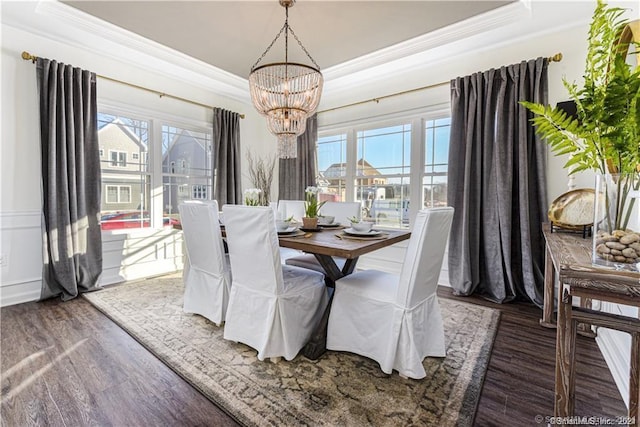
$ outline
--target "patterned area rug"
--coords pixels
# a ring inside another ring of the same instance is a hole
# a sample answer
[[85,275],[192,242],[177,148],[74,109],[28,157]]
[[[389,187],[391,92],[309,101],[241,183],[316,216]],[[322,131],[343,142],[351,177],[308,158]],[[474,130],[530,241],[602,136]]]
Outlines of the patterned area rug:
[[433,426],[468,426],[472,424],[499,319],[499,311],[448,299],[440,299],[446,334],[447,358],[428,358],[423,362],[428,376],[422,380],[404,380],[395,373],[389,376],[383,373],[376,362],[356,355],[329,351],[317,361],[311,361],[300,355],[290,362],[283,360],[277,364],[258,361],[254,349],[222,339],[223,330],[202,317],[182,312],[183,284],[180,276],[172,275],[114,286],[83,296],[191,384],[243,425],[314,426],[387,426],[410,425]]

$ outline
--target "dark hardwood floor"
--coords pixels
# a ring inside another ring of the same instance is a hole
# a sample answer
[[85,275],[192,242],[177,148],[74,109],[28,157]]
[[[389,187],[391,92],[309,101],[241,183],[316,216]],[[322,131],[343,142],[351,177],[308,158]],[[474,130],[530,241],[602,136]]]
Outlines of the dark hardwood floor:
[[[157,359],[136,341],[82,298],[64,303],[54,300],[41,303],[29,303],[2,308],[0,312],[1,360],[1,390],[0,425],[5,426],[236,426],[234,421]],[[553,415],[555,331],[539,327],[540,310],[530,305],[518,304],[497,305],[474,297],[463,299],[468,302],[496,308],[502,311],[501,321],[479,403],[475,424],[479,426],[536,426],[536,414],[544,417]],[[593,339],[578,337],[577,414],[592,416],[620,416],[626,414],[626,409],[602,357]],[[438,291],[442,297],[451,297],[450,289],[443,288]]]

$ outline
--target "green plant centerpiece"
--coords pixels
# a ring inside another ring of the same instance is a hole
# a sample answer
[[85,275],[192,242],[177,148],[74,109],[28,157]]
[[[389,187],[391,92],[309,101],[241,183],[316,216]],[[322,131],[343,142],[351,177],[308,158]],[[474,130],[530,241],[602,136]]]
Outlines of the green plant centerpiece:
[[305,209],[305,217],[302,218],[304,228],[311,229],[317,228],[318,218],[320,208],[326,203],[326,201],[318,202],[318,195],[320,191],[319,187],[310,186],[305,189],[305,201],[304,205]]
[[590,170],[596,172],[596,194],[594,224],[594,264],[605,264],[611,263],[618,267],[624,263],[637,270],[640,260],[640,235],[627,227],[631,225],[638,227],[638,191],[640,184],[640,111],[638,103],[640,96],[640,66],[627,63],[629,47],[638,44],[625,36],[629,22],[623,18],[624,9],[608,6],[605,2],[598,0],[590,26],[586,63],[582,87],[563,79],[563,83],[576,107],[577,117],[568,116],[561,108],[526,102],[521,103],[534,113],[533,121],[537,132],[544,137],[556,155],[570,155],[565,165],[571,175],[581,171]]

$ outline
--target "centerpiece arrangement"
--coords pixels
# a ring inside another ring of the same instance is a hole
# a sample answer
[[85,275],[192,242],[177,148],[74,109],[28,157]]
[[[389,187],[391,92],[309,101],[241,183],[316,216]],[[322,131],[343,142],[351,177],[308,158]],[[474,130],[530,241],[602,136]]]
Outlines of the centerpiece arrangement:
[[640,110],[638,101],[640,97],[640,66],[627,63],[629,47],[639,43],[632,41],[632,32],[621,8],[609,7],[602,0],[598,1],[590,26],[583,87],[563,80],[571,100],[576,104],[577,117],[570,117],[559,107],[523,102],[522,104],[536,115],[532,120],[538,133],[545,137],[553,152],[558,155],[570,155],[565,167],[569,169],[569,175],[590,169],[596,173],[596,188],[594,223],[593,263],[597,265],[612,265],[617,268],[637,270],[640,263],[640,211],[638,207],[640,180]]
[[320,191],[319,187],[310,186],[305,189],[305,217],[302,218],[303,224],[304,229],[316,229],[318,226],[318,217],[320,208],[326,203],[325,201],[319,202],[318,199],[318,195]]

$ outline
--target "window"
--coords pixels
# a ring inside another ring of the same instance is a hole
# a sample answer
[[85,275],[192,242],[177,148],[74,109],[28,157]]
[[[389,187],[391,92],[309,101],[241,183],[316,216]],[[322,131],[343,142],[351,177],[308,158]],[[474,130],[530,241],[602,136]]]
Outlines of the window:
[[98,118],[100,147],[109,155],[101,160],[103,197],[101,210],[103,230],[126,228],[159,227],[176,222],[178,218],[178,204],[193,198],[206,199],[211,195],[212,172],[211,145],[211,129],[203,125],[185,124],[180,126],[167,124],[163,118],[135,114],[99,111]]
[[410,167],[411,152],[411,123],[357,132],[356,193],[356,200],[361,201],[367,217],[372,218],[378,224],[393,227],[409,226]]
[[408,228],[411,220],[420,209],[446,205],[448,157],[450,121],[444,112],[423,117],[342,129],[329,133],[321,132],[317,144],[317,156],[319,176],[318,183],[323,190],[322,199],[334,198],[341,201],[358,201],[362,204],[363,217],[375,222],[379,227]]
[[127,154],[126,152],[110,150],[111,166],[114,167],[121,167],[123,168],[127,166]]
[[430,120],[425,121],[425,164],[423,180],[423,208],[447,206],[447,177],[450,127],[451,121],[449,117],[444,119]]
[[196,200],[205,199],[207,199],[207,186],[205,185],[193,185],[192,188],[192,198]]
[[346,187],[345,183],[346,175],[346,144],[347,138],[346,134],[341,134],[319,138],[317,144],[317,156],[319,176],[319,180],[318,184],[326,190],[321,194],[321,200],[342,201],[346,201]]
[[211,156],[212,138],[211,132],[164,124],[161,128],[162,142],[162,151],[163,185],[164,189],[163,200],[166,215],[173,216],[178,215],[178,205],[185,200],[193,199],[198,200],[209,199],[211,193],[212,177],[212,160]]
[[119,203],[123,203],[127,204],[131,203],[131,186],[111,185],[105,185],[107,193],[105,201],[109,204]]

